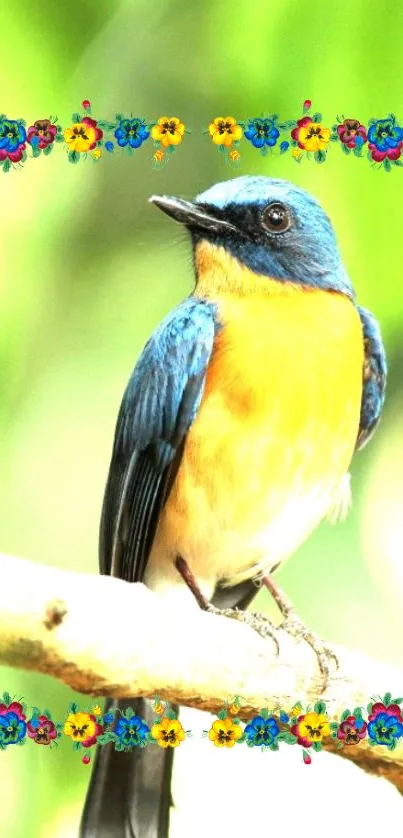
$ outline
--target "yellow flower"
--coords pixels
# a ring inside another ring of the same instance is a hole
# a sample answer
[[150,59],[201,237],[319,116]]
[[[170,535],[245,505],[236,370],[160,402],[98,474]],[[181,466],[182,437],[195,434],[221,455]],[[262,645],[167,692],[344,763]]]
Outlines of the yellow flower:
[[98,716],[102,715],[102,711],[99,705],[95,705],[93,709],[93,715]]
[[64,134],[64,140],[68,145],[70,151],[84,152],[87,151],[96,139],[96,134],[94,129],[92,126],[82,123],[76,123],[70,128],[65,129]]
[[214,144],[230,147],[234,142],[242,138],[242,128],[238,125],[233,117],[229,116],[227,117],[219,117],[213,120],[213,122],[209,124],[209,132],[212,138]]
[[101,149],[94,149],[94,152],[93,150],[92,155],[94,159],[98,159],[101,157],[102,153]]
[[313,122],[301,127],[298,139],[300,143],[304,145],[305,150],[308,152],[313,152],[326,149],[326,147],[330,139],[330,129],[323,127],[321,123],[313,123]]
[[240,159],[240,154],[236,149],[232,149],[229,155],[229,156],[232,162],[238,162]]
[[[157,715],[162,715],[164,711],[164,707],[162,703],[159,699],[155,699],[153,707],[154,710]],[[164,154],[162,151],[162,155]]]
[[86,713],[79,712],[74,714],[72,713],[68,716],[63,729],[64,734],[79,742],[84,741],[94,735],[96,729],[95,722],[91,720],[90,715]]
[[320,741],[325,737],[330,735],[330,725],[325,714],[309,713],[305,715],[303,720],[299,723],[298,727],[300,735],[311,742]]
[[167,147],[173,145],[178,145],[182,140],[185,130],[185,126],[177,117],[161,117],[151,131],[151,135],[153,139],[161,143],[162,146]]
[[153,156],[155,161],[158,163],[162,162],[163,159],[165,155],[165,152],[161,150],[157,150],[154,154]]
[[291,710],[289,715],[294,716],[292,715],[296,716],[300,715],[302,711],[302,707],[300,704],[296,704]]
[[235,724],[233,720],[229,717],[227,717],[223,720],[215,720],[209,732],[209,739],[214,742],[214,745],[218,747],[233,747],[238,740],[243,734],[242,728],[239,724]]
[[303,152],[298,147],[294,147],[292,150],[292,156],[299,159],[302,156]]
[[163,748],[172,747],[177,747],[185,738],[185,732],[181,724],[178,720],[164,717],[161,721],[153,725],[151,729],[151,734],[153,738],[157,740],[157,744]]

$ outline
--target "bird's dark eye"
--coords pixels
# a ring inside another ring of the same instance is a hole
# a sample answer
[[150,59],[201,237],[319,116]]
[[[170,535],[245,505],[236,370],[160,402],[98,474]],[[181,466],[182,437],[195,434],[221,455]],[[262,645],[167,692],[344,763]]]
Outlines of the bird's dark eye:
[[266,207],[263,213],[262,220],[263,225],[270,233],[283,233],[288,229],[291,223],[289,212],[283,204],[279,203],[273,203]]

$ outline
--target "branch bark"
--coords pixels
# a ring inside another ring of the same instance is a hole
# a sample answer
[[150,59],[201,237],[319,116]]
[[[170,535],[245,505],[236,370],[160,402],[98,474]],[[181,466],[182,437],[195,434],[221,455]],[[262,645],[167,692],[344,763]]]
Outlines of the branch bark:
[[[402,689],[403,673],[385,664],[335,646],[341,669],[330,678],[324,694],[314,654],[307,644],[297,642],[279,629],[280,654],[277,658],[273,642],[262,638],[249,627],[234,620],[198,611],[182,614],[171,610],[142,584],[129,584],[114,578],[71,572],[0,554],[1,579],[0,596],[0,663],[53,676],[80,693],[120,698],[157,695],[174,703],[217,713],[229,698],[239,695],[244,700],[239,716],[246,720],[264,708],[289,707],[298,699],[305,705],[325,700],[330,717],[338,717],[345,708],[366,705],[372,696],[389,692],[397,696]],[[391,752],[381,746],[371,747],[365,742],[336,751],[332,740],[324,747],[354,762],[365,770],[386,778],[403,793],[403,754],[401,746]]]

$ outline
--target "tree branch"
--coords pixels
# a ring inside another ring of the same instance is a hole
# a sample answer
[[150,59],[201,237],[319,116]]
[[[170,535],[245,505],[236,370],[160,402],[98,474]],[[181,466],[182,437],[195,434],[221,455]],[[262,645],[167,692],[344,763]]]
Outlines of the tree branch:
[[[403,674],[389,666],[335,646],[341,668],[329,681],[325,693],[321,694],[321,682],[314,653],[306,643],[298,643],[279,629],[280,654],[277,658],[272,640],[264,640],[249,627],[234,620],[198,611],[184,614],[171,610],[142,584],[129,584],[114,578],[70,572],[0,554],[1,579],[0,594],[0,663],[53,676],[79,692],[95,696],[132,697],[159,697],[176,703],[217,713],[229,698],[239,695],[244,700],[239,716],[246,720],[265,707],[289,707],[299,699],[304,705],[324,699],[330,717],[338,717],[345,708],[366,705],[372,696],[390,692],[395,695],[402,691]],[[348,746],[337,752],[370,772],[387,778],[403,793],[403,755],[401,747],[391,752],[382,746],[370,747],[365,740],[358,746]],[[334,741],[325,744],[327,750],[335,751]]]

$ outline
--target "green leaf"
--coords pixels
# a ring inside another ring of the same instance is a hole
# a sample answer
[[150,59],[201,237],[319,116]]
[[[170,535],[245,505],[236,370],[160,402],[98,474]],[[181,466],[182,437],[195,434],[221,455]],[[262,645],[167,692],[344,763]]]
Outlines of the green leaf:
[[[386,172],[390,172],[392,168],[391,161],[388,159],[390,158],[385,158],[383,162],[383,165]],[[389,693],[385,694],[391,698],[391,694]],[[384,701],[385,705],[386,703],[388,704],[390,703],[390,699],[388,702]]]
[[314,123],[321,123],[322,121],[322,114],[318,112],[317,112],[313,115],[312,119]]
[[34,158],[38,158],[41,154],[41,149],[40,149],[36,146],[31,146],[32,156]]
[[80,750],[81,746],[81,743],[79,742],[74,742],[73,745],[73,749],[77,751]]
[[388,747],[390,751],[394,750],[397,746],[397,740],[395,739],[393,739]]
[[[403,702],[403,698],[395,698],[392,703],[397,704],[402,704]],[[399,165],[403,166],[403,162],[401,161],[400,161]],[[395,164],[399,163],[397,162],[399,161],[395,161]]]
[[79,113],[75,112],[72,116],[72,122],[75,123],[80,123],[82,118]]
[[333,142],[337,142],[339,139],[338,134],[331,134],[330,137],[330,141]]
[[326,713],[326,706],[325,702],[321,701],[318,701],[314,706],[314,712],[318,714],[318,715],[322,715]]
[[261,157],[262,156],[267,156],[269,152],[269,148],[265,145],[260,150]]
[[218,713],[218,719],[220,720],[224,720],[227,716],[227,711],[224,709]]
[[[392,696],[390,692],[388,692],[384,695],[383,702],[385,706],[388,706],[391,702]],[[384,163],[385,163],[389,160],[386,157]]]
[[351,151],[351,149],[347,147],[344,143],[341,143],[341,147],[344,154],[349,155]]
[[51,144],[47,146],[43,149],[43,154],[47,156],[52,153],[52,146]]
[[355,717],[362,718],[362,713],[364,709],[363,707],[358,707],[354,708],[352,716],[353,714]]
[[321,742],[313,742],[312,745],[313,750],[317,752],[321,751],[322,750],[322,746]]
[[345,721],[351,714],[349,710],[348,709],[343,712],[341,717],[341,721]]
[[[4,160],[3,167],[3,171],[7,173],[10,169],[11,167],[11,163],[8,157]],[[9,700],[8,702],[4,702],[7,704],[11,703],[10,702]]]
[[59,142],[57,143],[64,142],[64,138],[63,135],[59,134],[56,134],[54,140],[54,142]]
[[287,743],[288,744],[295,744],[297,741],[297,737],[288,731],[283,731],[278,735],[277,740],[279,741],[283,741]]
[[362,147],[355,147],[353,150],[353,154],[357,157],[362,157]]
[[68,154],[68,158],[69,162],[74,163],[78,163],[79,161],[79,152],[75,151],[69,151]]

